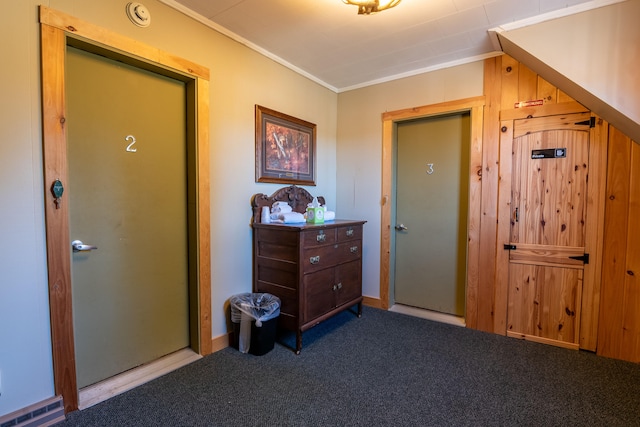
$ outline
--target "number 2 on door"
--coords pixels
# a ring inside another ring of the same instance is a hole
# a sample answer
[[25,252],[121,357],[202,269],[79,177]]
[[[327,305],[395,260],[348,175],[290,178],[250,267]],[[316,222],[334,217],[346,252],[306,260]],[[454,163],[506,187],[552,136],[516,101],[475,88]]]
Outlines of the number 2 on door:
[[133,148],[133,146],[136,142],[136,140],[134,136],[133,135],[129,135],[124,139],[127,141],[131,141],[129,145],[126,147],[126,151],[129,152],[136,152],[137,150],[137,148]]

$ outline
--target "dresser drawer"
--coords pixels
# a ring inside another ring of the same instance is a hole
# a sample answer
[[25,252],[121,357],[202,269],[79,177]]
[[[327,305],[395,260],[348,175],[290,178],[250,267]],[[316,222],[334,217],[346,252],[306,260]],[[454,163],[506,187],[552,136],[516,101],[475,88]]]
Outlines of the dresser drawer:
[[301,233],[302,246],[305,248],[310,248],[324,245],[333,244],[336,242],[336,236],[335,229],[319,229],[315,230],[311,230],[305,231]]
[[304,249],[303,254],[302,267],[304,272],[311,272],[334,266],[340,263],[356,260],[361,258],[361,241],[354,240],[339,244]]
[[355,226],[348,226],[338,227],[336,230],[337,237],[337,241],[340,242],[354,240],[362,240],[363,228],[360,224]]
[[362,258],[362,244],[361,240],[352,240],[347,242],[336,245],[335,249],[337,253],[336,256],[341,262],[346,262],[356,260]]
[[326,245],[314,248],[307,248],[303,250],[303,258],[301,263],[303,271],[306,273],[316,271],[330,267],[335,266],[339,260],[338,256],[344,249],[341,251],[340,245]]

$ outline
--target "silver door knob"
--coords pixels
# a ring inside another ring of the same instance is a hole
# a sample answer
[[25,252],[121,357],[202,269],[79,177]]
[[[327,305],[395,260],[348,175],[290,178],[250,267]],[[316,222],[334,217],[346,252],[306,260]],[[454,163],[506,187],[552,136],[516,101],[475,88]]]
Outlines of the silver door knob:
[[97,249],[97,247],[96,246],[88,245],[83,244],[83,242],[79,240],[75,240],[70,244],[72,244],[72,248],[73,252],[86,251]]
[[395,229],[399,231],[407,231],[408,229],[404,224],[400,224],[395,226]]

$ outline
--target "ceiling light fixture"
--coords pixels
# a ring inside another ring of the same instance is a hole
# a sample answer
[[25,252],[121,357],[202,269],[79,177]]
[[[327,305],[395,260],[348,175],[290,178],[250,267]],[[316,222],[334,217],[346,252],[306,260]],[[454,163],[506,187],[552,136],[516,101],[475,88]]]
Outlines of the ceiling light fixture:
[[367,15],[388,9],[389,9],[399,4],[401,0],[342,0],[345,4],[354,5],[358,6],[358,14],[363,15]]

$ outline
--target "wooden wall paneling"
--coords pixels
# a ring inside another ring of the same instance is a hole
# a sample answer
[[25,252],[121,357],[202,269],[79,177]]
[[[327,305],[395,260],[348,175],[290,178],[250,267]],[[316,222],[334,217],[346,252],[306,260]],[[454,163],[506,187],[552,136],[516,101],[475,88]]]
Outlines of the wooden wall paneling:
[[518,70],[518,98],[517,102],[523,102],[537,100],[537,86],[538,78],[537,74],[523,64],[519,64]]
[[601,291],[602,257],[604,234],[604,220],[606,185],[607,150],[608,144],[608,123],[594,116],[596,124],[590,131],[587,206],[587,220],[589,225],[586,230],[585,241],[585,252],[590,254],[590,263],[584,266],[584,284],[582,294],[580,333],[580,348],[596,352]]
[[554,104],[558,102],[557,100],[558,96],[557,95],[558,91],[556,87],[541,77],[537,75],[537,91],[535,100],[542,99],[545,104]]
[[485,59],[484,68],[484,91],[486,99],[483,116],[483,135],[481,181],[481,205],[479,255],[476,313],[468,310],[467,327],[489,332],[494,332],[494,305],[496,240],[497,222],[497,209],[499,165],[499,113],[501,108],[502,78],[502,60],[507,56],[503,56]]
[[609,135],[607,184],[605,206],[605,213],[603,261],[599,326],[598,332],[597,355],[615,358],[621,358],[623,315],[621,304],[624,300],[624,286],[626,271],[626,256],[628,224],[630,180],[631,172],[631,140],[610,125]]
[[[501,110],[514,108],[515,103],[521,101],[519,91],[519,69],[520,65],[519,62],[507,55],[503,55],[501,58],[502,61],[501,66],[501,87],[500,98]],[[499,122],[495,121],[493,125],[495,126]]]
[[558,103],[565,102],[575,102],[575,100],[567,94],[561,90],[559,89],[558,88],[557,97],[557,101]]
[[627,243],[627,262],[625,266],[625,272],[624,291],[622,305],[622,341],[620,345],[621,358],[633,362],[640,362],[640,283],[637,278],[640,273],[640,221],[637,220],[640,216],[640,145],[631,141],[631,173],[629,191],[629,207],[628,218],[630,218],[627,232],[629,239]]
[[625,269],[624,298],[622,305],[623,319],[622,329],[621,358],[633,362],[640,362],[640,281],[638,277],[640,273],[640,221],[637,220],[640,216],[640,145],[632,141],[631,150],[630,188],[628,218],[633,219],[628,221],[627,242],[627,252]]
[[509,278],[509,251],[503,249],[503,244],[509,244],[510,240],[512,173],[513,161],[512,154],[513,132],[513,121],[503,119],[500,123],[500,149],[498,203],[498,219],[496,256],[495,260],[496,266],[494,321],[494,332],[505,335],[507,331],[507,313]]
[[483,130],[483,106],[472,107],[471,116],[472,123],[471,127],[472,131],[470,149],[470,172],[468,226],[467,285],[465,309],[465,321],[469,327],[475,328],[477,324],[478,290],[480,262],[481,220],[482,186]]

